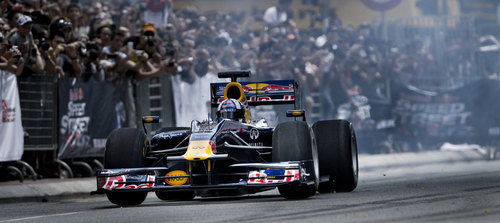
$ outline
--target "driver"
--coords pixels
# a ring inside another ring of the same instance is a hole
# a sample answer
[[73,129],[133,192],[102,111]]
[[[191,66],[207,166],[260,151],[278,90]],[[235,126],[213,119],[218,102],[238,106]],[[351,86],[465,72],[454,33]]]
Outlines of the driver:
[[245,112],[244,105],[239,101],[235,99],[227,99],[223,101],[222,101],[219,106],[217,111],[217,115],[219,122],[223,119],[227,119],[234,120],[239,122],[243,122],[245,119]]

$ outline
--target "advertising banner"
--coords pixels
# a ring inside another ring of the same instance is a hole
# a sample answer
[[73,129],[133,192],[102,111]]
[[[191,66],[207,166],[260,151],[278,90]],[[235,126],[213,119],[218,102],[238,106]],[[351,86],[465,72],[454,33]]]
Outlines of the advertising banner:
[[395,114],[397,127],[401,130],[406,130],[406,135],[423,140],[431,138],[436,139],[444,139],[457,142],[464,141],[475,141],[479,143],[489,140],[493,137],[499,137],[496,129],[500,130],[500,116],[497,115],[500,108],[496,99],[500,92],[500,81],[496,80],[480,80],[468,84],[460,88],[444,92],[436,92],[426,91],[410,86],[404,86],[402,85],[395,89],[395,101],[393,107]]
[[99,82],[91,78],[86,82],[80,79],[68,78],[59,84],[59,158],[63,159],[74,158],[97,157],[103,157],[106,139],[109,133],[114,129],[124,127],[127,120],[124,103],[124,89],[119,85],[115,85],[105,82]]
[[24,133],[21,120],[21,116],[20,101],[16,77],[15,75],[4,70],[0,70],[0,91],[1,95],[0,128],[0,162],[7,161],[21,160],[24,150]]

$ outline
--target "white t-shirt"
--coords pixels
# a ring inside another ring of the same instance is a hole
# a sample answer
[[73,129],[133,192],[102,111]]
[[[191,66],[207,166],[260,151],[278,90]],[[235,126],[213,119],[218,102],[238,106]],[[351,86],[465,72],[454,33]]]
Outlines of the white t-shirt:
[[33,37],[31,32],[24,38],[19,35],[18,32],[15,32],[11,37],[9,40],[10,43],[16,46],[17,46],[18,50],[21,52],[23,57],[26,62],[28,58],[29,57],[27,56],[31,54],[31,49],[35,48],[34,47],[34,42]]
[[287,13],[283,11],[282,12],[278,12],[278,8],[275,6],[274,6],[267,9],[266,10],[264,14],[263,20],[267,23],[271,25],[276,25],[287,20]]

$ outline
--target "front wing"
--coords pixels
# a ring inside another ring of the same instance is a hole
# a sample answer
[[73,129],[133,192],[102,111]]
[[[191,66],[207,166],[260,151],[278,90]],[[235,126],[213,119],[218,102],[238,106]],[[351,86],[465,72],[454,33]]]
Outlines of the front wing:
[[289,161],[291,162],[268,163],[243,163],[230,165],[229,167],[243,167],[248,170],[246,176],[241,178],[239,182],[219,184],[191,184],[186,180],[188,183],[180,185],[170,185],[166,183],[167,180],[174,179],[179,180],[184,178],[189,179],[191,175],[159,176],[157,172],[164,171],[169,171],[170,169],[166,167],[132,168],[120,169],[104,169],[97,171],[97,190],[90,193],[93,194],[101,194],[110,191],[118,192],[141,191],[153,191],[157,190],[170,191],[213,189],[232,189],[248,187],[274,187],[291,183],[298,184],[314,184],[315,175],[314,177],[313,161]]

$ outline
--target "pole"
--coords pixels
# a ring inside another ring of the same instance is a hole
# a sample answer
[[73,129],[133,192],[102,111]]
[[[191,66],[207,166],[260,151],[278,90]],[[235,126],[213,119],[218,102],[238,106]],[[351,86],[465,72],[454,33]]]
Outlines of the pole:
[[382,38],[387,41],[388,37],[387,31],[386,18],[386,11],[384,10],[385,11],[381,11],[381,15],[382,31]]

